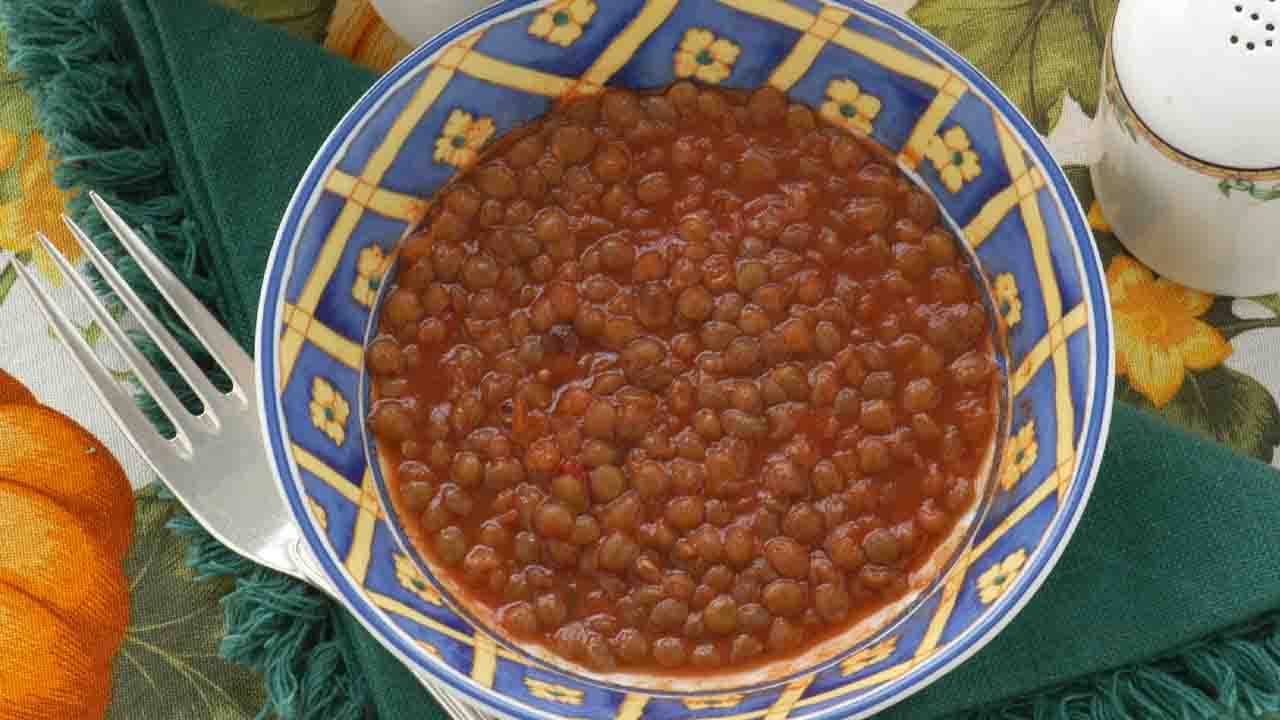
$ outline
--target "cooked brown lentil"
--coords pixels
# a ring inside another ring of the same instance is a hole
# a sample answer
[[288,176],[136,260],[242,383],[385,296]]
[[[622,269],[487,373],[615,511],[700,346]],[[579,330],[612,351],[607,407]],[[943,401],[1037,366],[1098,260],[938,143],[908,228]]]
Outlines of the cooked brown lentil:
[[571,102],[500,143],[448,189],[401,251],[401,271],[383,304],[366,358],[376,395],[368,423],[392,468],[397,505],[428,561],[468,590],[464,601],[490,607],[507,632],[601,672],[622,668],[657,673],[737,668],[787,657],[835,634],[903,594],[906,580],[974,502],[976,465],[993,438],[997,369],[987,315],[971,272],[931,198],[898,173],[882,147],[820,123],[813,113],[772,89],[735,93],[680,83],[652,97],[611,89],[600,98]]

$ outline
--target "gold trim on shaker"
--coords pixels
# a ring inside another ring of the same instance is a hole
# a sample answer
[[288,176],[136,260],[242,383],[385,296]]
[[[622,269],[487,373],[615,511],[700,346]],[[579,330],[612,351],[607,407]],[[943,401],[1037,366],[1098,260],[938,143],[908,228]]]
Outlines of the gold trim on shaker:
[[1224,192],[1238,188],[1230,184],[1231,180],[1255,181],[1280,180],[1280,167],[1253,170],[1231,167],[1207,162],[1186,153],[1170,145],[1152,130],[1132,108],[1117,75],[1112,47],[1108,42],[1105,62],[1106,66],[1105,79],[1103,90],[1111,110],[1128,135],[1136,142],[1135,133],[1143,136],[1150,145],[1171,160],[1202,174],[1222,179],[1228,186]]

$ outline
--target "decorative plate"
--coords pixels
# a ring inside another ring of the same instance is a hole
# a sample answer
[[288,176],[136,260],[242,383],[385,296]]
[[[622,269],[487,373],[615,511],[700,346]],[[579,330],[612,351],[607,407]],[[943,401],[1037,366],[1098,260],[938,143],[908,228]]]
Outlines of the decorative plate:
[[[864,2],[822,3],[815,0],[507,0],[461,23],[420,47],[375,84],[338,125],[308,168],[281,225],[263,289],[257,352],[265,427],[277,476],[314,555],[348,607],[389,650],[414,671],[432,675],[480,705],[516,718],[862,718],[917,691],[987,643],[1031,597],[1058,558],[1081,515],[1099,464],[1111,405],[1113,345],[1104,276],[1081,210],[1066,179],[1031,126],[985,77],[952,51],[908,22]],[[889,630],[804,675],[732,692],[651,695],[565,673],[513,651],[451,610],[415,561],[405,554],[380,499],[359,418],[363,339],[395,242],[425,214],[432,193],[491,140],[543,113],[562,95],[599,92],[606,84],[652,89],[683,78],[744,89],[770,83],[834,121],[870,134],[898,154],[898,164],[928,186],[978,257],[1008,331],[1012,427],[985,517],[943,583]]]

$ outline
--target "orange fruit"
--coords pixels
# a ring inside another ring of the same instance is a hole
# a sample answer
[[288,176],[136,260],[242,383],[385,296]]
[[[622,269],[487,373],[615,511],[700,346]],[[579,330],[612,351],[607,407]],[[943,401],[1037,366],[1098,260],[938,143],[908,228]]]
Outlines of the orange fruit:
[[129,597],[123,562],[133,532],[133,496],[126,474],[104,445],[68,417],[41,405],[18,380],[0,370],[0,538],[0,648],[0,720],[34,720],[38,718],[101,719],[105,714],[111,691],[111,661],[123,641],[129,618]]
[[35,404],[36,400],[32,393],[21,383],[15,378],[2,370],[0,370],[0,405],[11,404]]
[[40,602],[21,592],[14,592],[0,585],[0,642],[5,650],[0,656],[0,720],[79,719],[103,718],[110,696],[110,665],[102,662],[83,640],[92,628],[73,628],[62,621]]
[[112,559],[122,561],[131,538],[133,516],[132,491],[122,468],[104,445],[73,421],[54,410],[38,405],[0,405],[0,486],[13,485],[29,487],[74,513],[95,530],[99,541]]

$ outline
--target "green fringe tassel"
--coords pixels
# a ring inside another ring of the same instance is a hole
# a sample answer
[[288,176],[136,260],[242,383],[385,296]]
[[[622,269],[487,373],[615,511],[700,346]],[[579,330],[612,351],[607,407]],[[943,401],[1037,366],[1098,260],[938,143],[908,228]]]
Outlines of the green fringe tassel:
[[[257,565],[224,547],[186,514],[171,519],[168,527],[189,541],[187,563],[198,572],[200,579],[229,576],[237,578],[236,588],[222,599],[229,629],[219,649],[225,658],[259,669],[265,675],[274,712],[283,718],[338,720],[360,720],[373,702],[349,643],[336,631],[342,609],[303,583]],[[266,717],[267,707],[259,717]]]
[[[128,40],[115,35],[118,8],[109,0],[0,0],[0,20],[8,30],[10,66],[24,76],[24,85],[34,98],[43,132],[62,160],[54,176],[60,187],[81,191],[68,205],[72,216],[216,383],[227,387],[225,376],[113,237],[89,200],[86,190],[96,190],[134,227],[140,229],[151,246],[198,297],[217,312],[217,291],[202,253],[202,231],[186,214],[162,130],[153,122],[157,116],[136,65],[127,55]],[[225,658],[254,668],[265,675],[269,699],[259,718],[275,716],[287,720],[361,720],[371,708],[370,692],[348,639],[341,634],[337,607],[322,594],[300,582],[257,565],[222,546],[183,512],[169,526],[189,541],[188,562],[201,577],[228,576],[236,579],[236,588],[223,599],[227,633],[220,650]],[[193,412],[201,406],[185,383],[153,344],[138,343]],[[149,416],[164,430],[169,425],[149,397],[143,400]],[[109,296],[108,288],[97,278],[99,292]]]
[[[151,121],[156,115],[137,71],[122,49],[128,44],[115,35],[109,0],[0,0],[0,19],[9,29],[11,66],[22,74],[37,103],[44,133],[63,159],[55,177],[62,188],[97,189],[130,224],[143,230],[151,244],[200,298],[216,308],[215,285],[204,264],[200,229],[185,213],[161,130]],[[368,685],[337,622],[338,607],[304,584],[259,566],[224,548],[185,513],[171,521],[171,528],[190,542],[188,562],[203,577],[235,577],[237,587],[223,599],[228,631],[220,650],[225,658],[259,669],[267,679],[269,700],[260,717],[274,714],[285,720],[360,720],[372,705]],[[1275,613],[1191,644],[1160,660],[1101,673],[1013,701],[956,716],[972,720],[1179,720],[1195,718],[1245,718],[1280,710],[1280,613]],[[71,201],[70,212],[193,355],[208,369],[215,366],[116,243],[83,192]],[[199,404],[164,362],[158,364],[192,407]]]
[[1280,612],[1273,612],[1183,647],[1170,654],[1150,662],[1095,674],[1007,703],[958,716],[967,720],[1123,720],[1140,719],[1197,720],[1205,718],[1257,718],[1280,710]]

